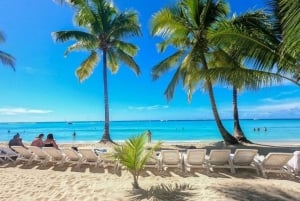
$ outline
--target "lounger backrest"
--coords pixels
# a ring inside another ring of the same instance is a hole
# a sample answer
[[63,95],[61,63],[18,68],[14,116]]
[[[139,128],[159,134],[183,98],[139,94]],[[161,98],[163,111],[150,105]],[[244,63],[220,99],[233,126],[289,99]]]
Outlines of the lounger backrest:
[[32,154],[31,152],[22,146],[11,146],[11,148],[23,157],[28,159],[31,158]]
[[62,160],[63,156],[61,152],[57,149],[53,147],[43,147],[43,149],[48,155],[52,157],[52,159],[57,160]]
[[158,163],[158,159],[156,155],[156,152],[153,152],[153,154],[149,156],[148,160],[146,161],[146,165],[156,165]]
[[282,167],[287,164],[287,163],[293,156],[293,154],[291,153],[269,153],[263,161],[262,163],[263,167],[274,168]]
[[233,164],[244,165],[248,165],[252,163],[254,159],[255,156],[257,155],[258,151],[257,149],[236,149],[235,153],[233,157]]
[[62,149],[62,152],[66,154],[67,158],[72,161],[77,161],[81,158],[80,157],[76,152],[75,150],[71,149]]
[[38,158],[43,159],[47,158],[48,156],[42,149],[42,148],[35,146],[28,146],[29,150],[31,150]]
[[219,150],[212,150],[210,151],[209,160],[210,164],[218,165],[222,165],[227,164],[229,163],[231,150],[225,149],[221,149]]
[[17,156],[17,153],[10,149],[11,148],[5,147],[0,147],[0,152],[3,152],[4,155],[9,156]]
[[192,165],[200,165],[204,163],[205,161],[206,149],[188,149],[187,151],[187,155],[186,159],[187,163],[188,163]]
[[161,151],[162,163],[164,164],[171,165],[175,165],[179,163],[180,162],[179,151],[177,150],[163,150]]
[[95,153],[92,149],[79,149],[79,153],[81,153],[84,158],[89,162],[96,162],[98,159],[97,155]]

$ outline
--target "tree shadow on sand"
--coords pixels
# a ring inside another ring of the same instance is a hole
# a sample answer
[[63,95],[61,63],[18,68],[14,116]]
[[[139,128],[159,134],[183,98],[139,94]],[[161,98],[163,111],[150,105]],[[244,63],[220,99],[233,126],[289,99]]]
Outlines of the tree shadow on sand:
[[130,192],[130,196],[131,200],[140,201],[138,200],[143,200],[164,201],[175,201],[173,200],[180,201],[184,201],[189,200],[187,199],[195,194],[190,191],[194,189],[188,184],[177,184],[177,183],[174,185],[169,184],[171,185],[162,184],[154,186],[153,186],[149,189],[142,189],[134,190]]
[[259,185],[254,188],[249,188],[249,186],[238,186],[232,187],[233,186],[211,187],[209,188],[215,188],[213,189],[223,193],[225,197],[230,198],[234,200],[245,201],[255,200],[260,201],[262,200],[275,201],[299,200],[299,196],[297,192],[293,192],[293,191],[286,192],[280,189],[273,186],[272,187],[268,187],[261,185]]

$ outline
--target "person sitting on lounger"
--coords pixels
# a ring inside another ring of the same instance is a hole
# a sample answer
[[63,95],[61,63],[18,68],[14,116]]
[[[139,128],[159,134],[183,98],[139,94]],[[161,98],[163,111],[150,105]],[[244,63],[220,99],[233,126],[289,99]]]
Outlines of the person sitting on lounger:
[[39,136],[34,139],[31,144],[31,146],[43,147],[44,145],[44,143],[42,139],[44,136],[44,134],[39,134]]
[[54,139],[53,134],[52,135],[51,133],[47,135],[47,139],[45,140],[44,145],[46,147],[56,147],[54,148],[58,149],[58,145],[56,143]]
[[23,143],[22,144],[22,139],[20,138],[20,134],[18,133],[12,137],[14,138],[10,140],[8,145],[10,149],[11,147],[12,146],[21,146],[25,147]]

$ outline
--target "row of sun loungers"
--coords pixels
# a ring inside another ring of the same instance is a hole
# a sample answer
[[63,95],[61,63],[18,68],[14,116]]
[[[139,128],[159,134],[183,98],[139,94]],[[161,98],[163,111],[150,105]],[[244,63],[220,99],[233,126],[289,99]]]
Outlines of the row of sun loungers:
[[[298,174],[298,169],[294,169],[289,165],[294,154],[290,153],[270,153],[264,157],[258,155],[258,150],[254,149],[236,149],[235,153],[232,154],[230,149],[225,149],[211,150],[208,156],[206,149],[189,149],[185,152],[180,154],[179,150],[161,150],[160,152],[154,153],[146,163],[145,167],[154,167],[160,170],[170,167],[180,168],[184,171],[194,168],[202,168],[207,170],[207,172],[213,171],[216,168],[226,168],[230,170],[232,174],[236,173],[236,169],[251,169],[256,171],[257,175],[261,172],[265,178],[267,172],[280,173]],[[28,146],[28,149],[21,146],[12,146],[13,152],[10,148],[2,147],[0,149],[0,162],[7,160],[14,162],[19,161],[24,161],[30,164],[34,161],[39,161],[42,165],[46,165],[49,163],[56,163],[62,165],[68,162],[74,164],[79,167],[83,164],[92,165],[96,167],[114,166],[115,170],[118,168],[118,163],[109,157],[108,154],[101,152],[96,153],[94,149],[84,149],[82,148],[77,151],[71,148],[58,150],[52,147],[45,147],[41,148],[33,146]],[[297,161],[293,161],[293,163],[300,163],[300,159]]]
[[[8,148],[1,147],[0,150],[4,151],[0,153],[8,153],[9,151],[16,157],[16,161],[22,161],[26,162],[26,164],[30,164],[34,161],[38,161],[44,166],[50,163],[55,163],[59,165],[62,165],[66,163],[70,163],[75,164],[78,168],[84,164],[92,165],[96,167],[102,166],[104,167],[109,166],[113,166],[117,169],[117,164],[112,160],[108,159],[105,155],[100,153],[96,154],[93,149],[85,148],[87,149],[79,149],[78,152],[71,148],[58,150],[58,149],[51,147],[45,147],[41,148],[34,146],[27,146],[27,149],[21,146],[12,146],[13,151]],[[11,158],[12,154],[8,159],[14,162],[16,162]],[[3,163],[5,161],[1,159]]]
[[260,171],[264,177],[267,177],[266,173],[270,172],[277,173],[284,173],[295,174],[299,173],[286,164],[292,159],[293,155],[292,153],[269,153],[266,157],[258,156],[258,150],[254,149],[237,149],[234,154],[231,154],[231,150],[227,149],[211,150],[208,156],[206,153],[206,149],[188,149],[186,153],[180,154],[179,150],[162,150],[159,156],[155,155],[147,162],[146,167],[155,167],[161,170],[170,167],[180,168],[184,171],[193,168],[202,168],[207,170],[207,172],[213,171],[214,168],[228,168],[232,173],[236,173],[236,169],[252,169],[256,171],[258,176]]

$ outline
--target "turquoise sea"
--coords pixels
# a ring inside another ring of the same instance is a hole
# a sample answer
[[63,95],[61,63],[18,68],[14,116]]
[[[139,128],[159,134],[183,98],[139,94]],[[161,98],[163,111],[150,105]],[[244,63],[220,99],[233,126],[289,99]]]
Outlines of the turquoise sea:
[[[113,121],[110,125],[110,131],[112,139],[116,141],[122,141],[133,135],[139,134],[151,129],[153,141],[184,142],[203,142],[220,141],[222,139],[218,131],[214,120],[202,120],[186,121],[181,120],[179,121]],[[4,123],[0,123],[0,142],[8,142],[17,131],[21,136],[24,142],[31,142],[39,133],[43,133],[46,135],[49,133],[53,133],[57,143],[73,143],[98,142],[102,136],[103,130],[103,122],[97,121],[88,121],[84,122],[56,122]],[[259,143],[263,142],[299,144],[300,142],[300,119],[281,119],[269,120],[241,120],[241,125],[244,132],[249,139],[255,142]],[[231,133],[233,129],[233,120],[224,120],[223,124]],[[76,134],[75,138],[73,135],[74,131]]]

